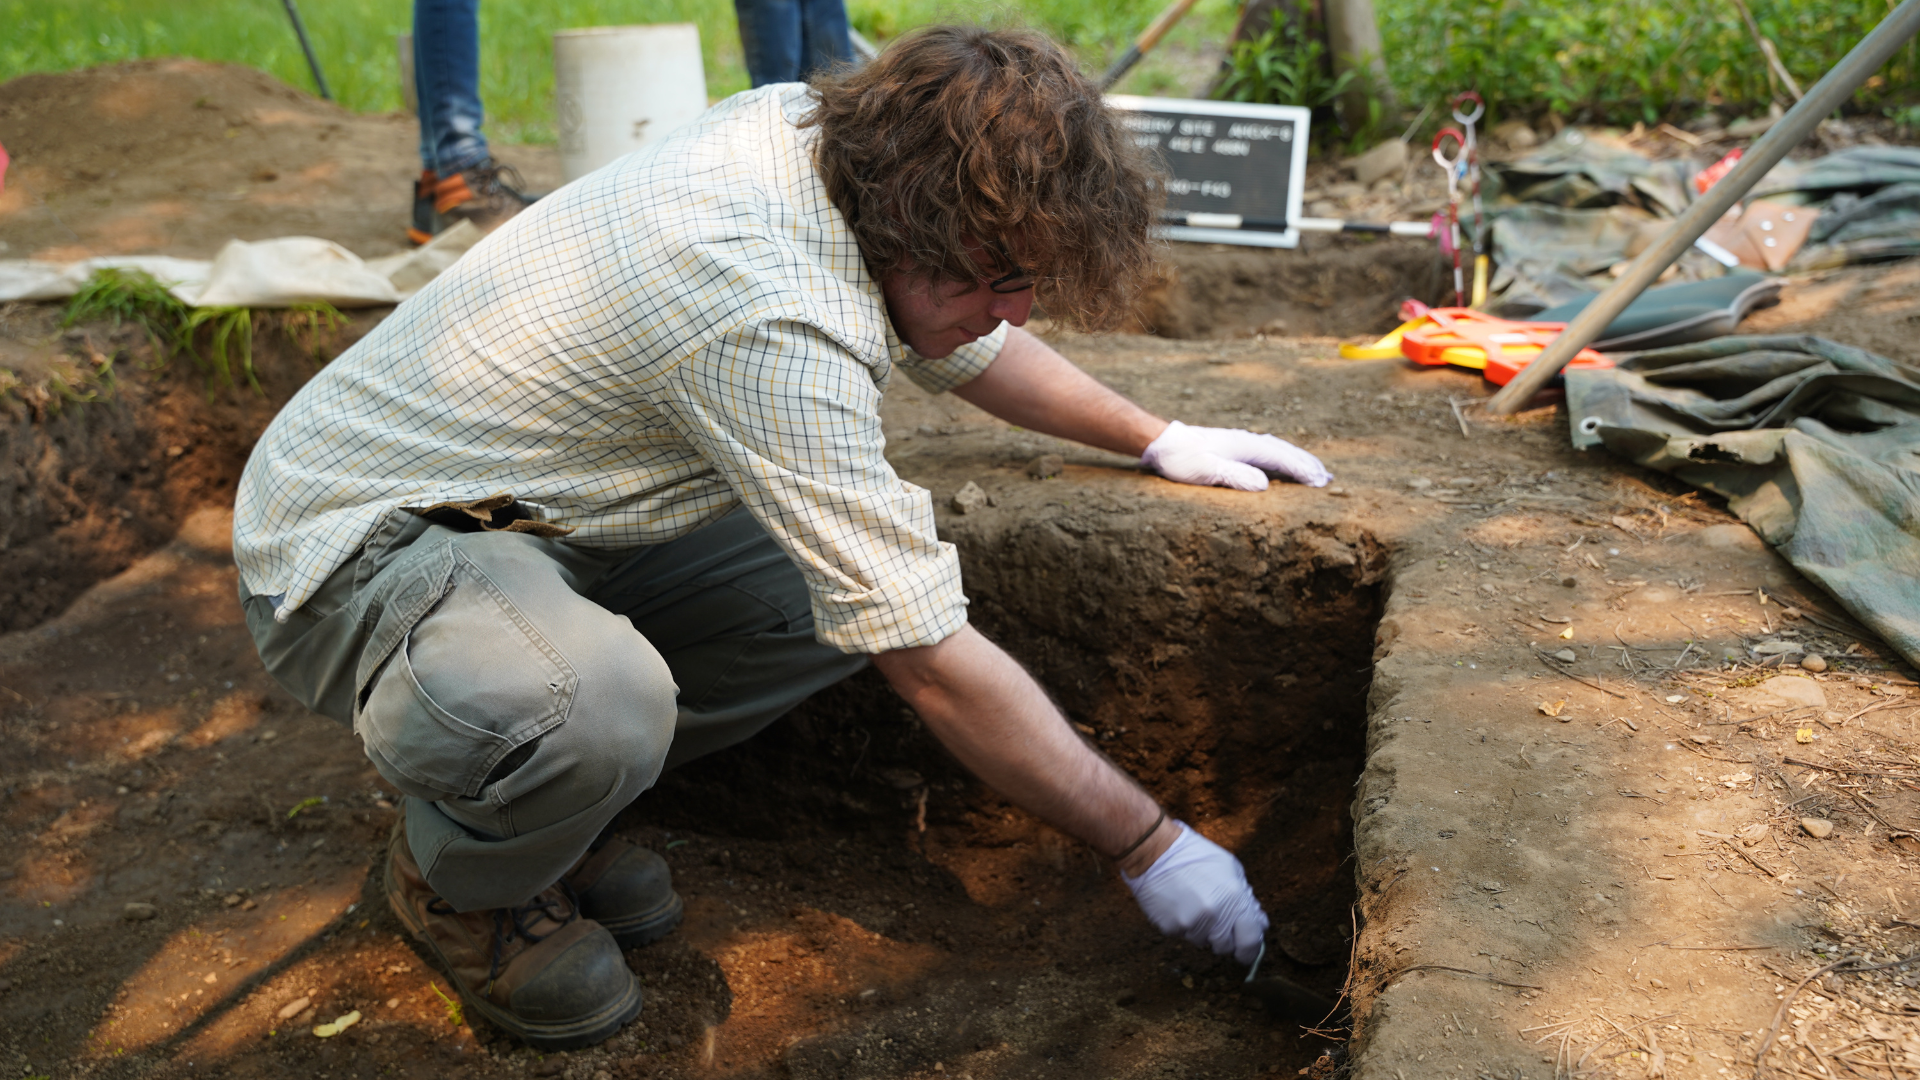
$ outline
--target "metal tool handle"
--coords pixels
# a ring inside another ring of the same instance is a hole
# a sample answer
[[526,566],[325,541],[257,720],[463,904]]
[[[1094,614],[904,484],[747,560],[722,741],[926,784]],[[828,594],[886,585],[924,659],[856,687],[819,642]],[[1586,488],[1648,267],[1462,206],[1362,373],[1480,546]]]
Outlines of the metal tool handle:
[[319,95],[325,100],[333,100],[329,87],[325,79],[296,4],[296,0],[281,0],[289,17],[314,79]]
[[1100,89],[1107,90],[1115,84],[1156,45],[1165,34],[1193,7],[1197,0],[1173,0],[1106,71],[1099,83]]
[[1750,148],[1728,175],[1712,186],[1681,214],[1665,234],[1632,262],[1619,280],[1589,303],[1556,340],[1487,402],[1484,410],[1493,416],[1515,413],[1584,348],[1592,343],[1654,280],[1717,221],[1824,118],[1840,106],[1920,30],[1920,0],[1904,0]]

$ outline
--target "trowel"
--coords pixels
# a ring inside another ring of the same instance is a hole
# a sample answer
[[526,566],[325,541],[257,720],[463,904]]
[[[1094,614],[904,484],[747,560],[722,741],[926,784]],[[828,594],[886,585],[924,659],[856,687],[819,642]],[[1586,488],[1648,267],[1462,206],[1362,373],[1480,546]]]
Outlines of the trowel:
[[1338,1004],[1315,991],[1282,976],[1270,974],[1262,976],[1258,973],[1267,950],[1264,940],[1240,990],[1241,995],[1254,997],[1263,1003],[1271,1015],[1306,1019],[1317,1022],[1328,1017],[1337,1010]]

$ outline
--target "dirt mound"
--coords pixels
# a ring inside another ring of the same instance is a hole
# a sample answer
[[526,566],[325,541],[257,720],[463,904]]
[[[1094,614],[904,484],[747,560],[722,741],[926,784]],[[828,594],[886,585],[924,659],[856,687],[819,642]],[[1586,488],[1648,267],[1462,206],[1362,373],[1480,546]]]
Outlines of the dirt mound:
[[[356,115],[246,67],[167,58],[70,72],[28,75],[0,85],[0,138],[13,160],[0,201],[0,256],[64,260],[111,254],[167,254],[185,257],[211,257],[226,240],[309,234],[337,241],[363,257],[402,250],[410,208],[408,188],[418,170],[417,123],[407,114]],[[556,183],[553,152],[515,149],[501,156],[523,167],[536,188]]]

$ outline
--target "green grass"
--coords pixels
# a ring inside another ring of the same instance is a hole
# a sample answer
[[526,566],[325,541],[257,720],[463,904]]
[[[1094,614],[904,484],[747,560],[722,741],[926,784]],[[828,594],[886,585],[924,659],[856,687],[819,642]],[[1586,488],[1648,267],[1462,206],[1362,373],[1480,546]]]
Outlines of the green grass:
[[[1733,112],[1763,110],[1769,94],[1764,65],[1729,0],[1377,0],[1392,81],[1408,111],[1473,86],[1488,97],[1495,118],[1556,112],[1568,119],[1619,122],[1684,118],[1711,104]],[[312,89],[310,77],[279,0],[184,3],[179,0],[0,0],[0,81],[33,71],[56,71],[143,57],[185,55],[257,66],[298,87]],[[482,6],[482,91],[489,112],[488,131],[498,141],[551,141],[551,32],[569,27],[690,20],[700,28],[710,95],[716,99],[747,87],[730,0],[488,0]],[[879,42],[931,21],[961,21],[1036,26],[1068,44],[1089,70],[1098,72],[1156,13],[1165,0],[847,0],[855,27]],[[328,78],[343,105],[368,113],[400,108],[394,36],[410,29],[410,4],[389,0],[299,0]],[[1749,0],[1750,7],[1803,87],[1815,81],[1890,8],[1888,0]],[[1168,94],[1192,91],[1193,67],[1174,58],[1223,41],[1237,13],[1237,0],[1203,0],[1119,89],[1133,93]],[[1920,45],[1906,50],[1854,104],[1901,114],[1920,99]]]
[[[141,58],[183,55],[255,66],[301,89],[314,89],[306,64],[279,0],[233,0],[221,3],[183,3],[178,0],[0,0],[0,81],[35,71],[58,71]],[[489,0],[481,5],[482,89],[489,135],[500,142],[552,142],[551,32],[572,27],[693,21],[700,29],[709,95],[717,99],[748,87],[732,4],[727,0]],[[850,0],[850,16],[861,32],[881,41],[915,25],[954,20],[1037,26],[1073,46],[1089,66],[1101,66],[1153,17],[1163,0],[1037,0],[1022,4],[987,3],[982,0]],[[300,0],[300,9],[336,99],[357,112],[384,112],[402,107],[394,37],[410,30],[411,5],[391,0]],[[1195,48],[1203,38],[1222,39],[1230,29],[1235,11],[1233,0],[1203,0],[1166,43]],[[1124,88],[1140,93],[1167,90],[1167,69],[1150,58]]]
[[[1508,0],[1382,0],[1378,7],[1391,78],[1405,107],[1440,104],[1462,89],[1478,88],[1490,102],[1489,124],[1509,116],[1557,113],[1566,119],[1618,123],[1686,118],[1709,106],[1733,113],[1764,111],[1770,95],[1764,60],[1730,0],[1599,0],[1519,3]],[[1818,80],[1893,7],[1887,0],[1747,0],[1750,10],[1804,90]],[[1891,112],[1920,98],[1920,47],[1909,46],[1854,99],[1853,107]]]

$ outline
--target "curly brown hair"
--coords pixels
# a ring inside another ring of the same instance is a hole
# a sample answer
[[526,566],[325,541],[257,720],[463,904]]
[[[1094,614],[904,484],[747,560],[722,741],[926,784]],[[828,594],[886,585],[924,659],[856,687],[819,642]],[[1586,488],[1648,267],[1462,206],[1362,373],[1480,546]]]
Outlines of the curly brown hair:
[[973,253],[985,244],[1001,273],[1024,270],[1036,278],[1036,298],[1050,317],[1083,330],[1110,327],[1122,319],[1155,267],[1152,229],[1161,196],[1145,159],[1096,88],[1053,41],[1030,31],[935,26],[904,36],[866,66],[818,76],[811,87],[818,105],[802,124],[822,129],[815,156],[830,197],[848,219],[864,257],[876,275],[906,268],[940,282],[978,282],[983,272]]

